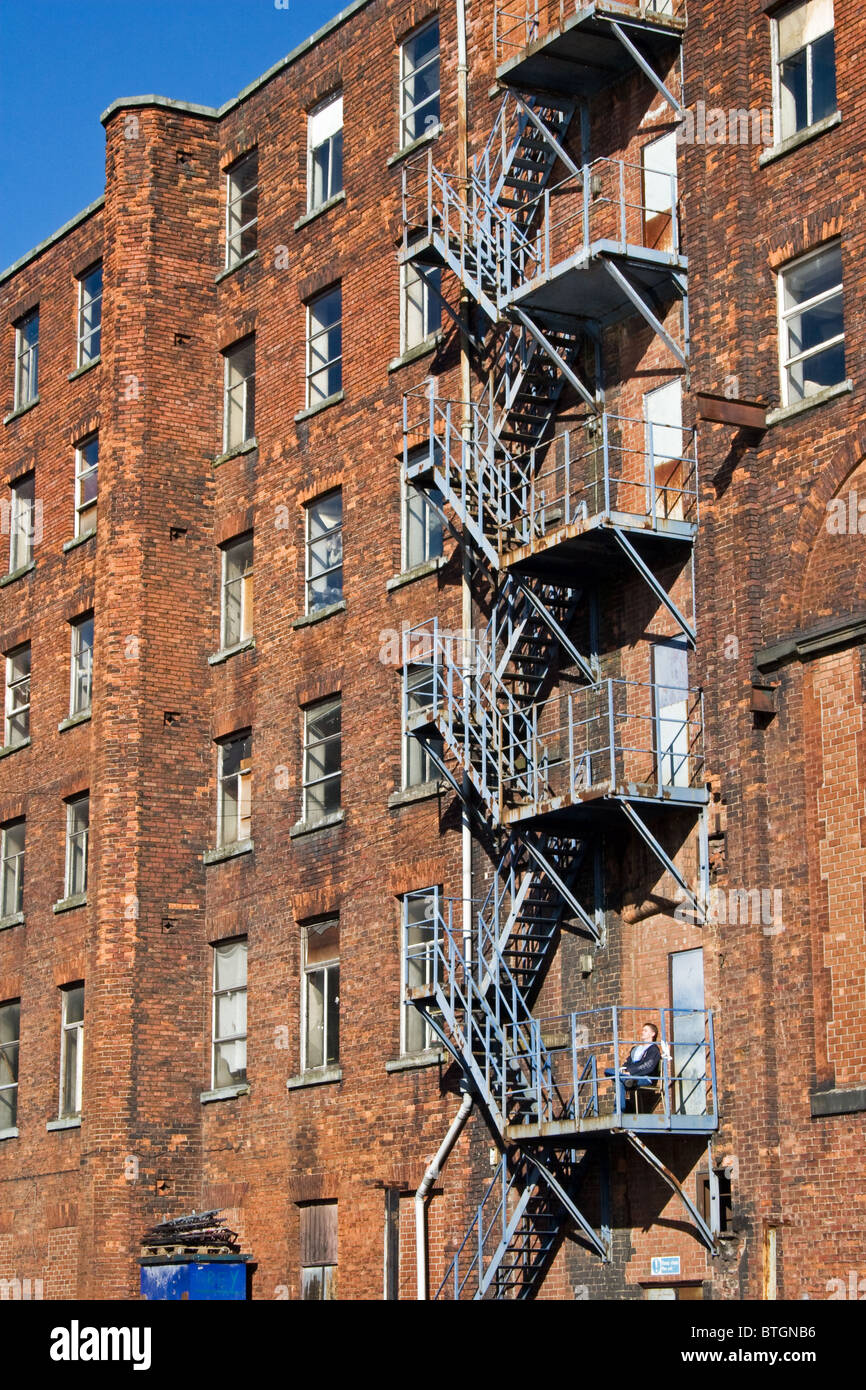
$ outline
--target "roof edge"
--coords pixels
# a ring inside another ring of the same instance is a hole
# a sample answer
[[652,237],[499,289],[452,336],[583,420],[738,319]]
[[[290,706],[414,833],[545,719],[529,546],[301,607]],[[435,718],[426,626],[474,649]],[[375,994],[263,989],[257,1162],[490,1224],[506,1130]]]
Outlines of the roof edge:
[[0,284],[5,281],[22,268],[102,208],[105,201],[104,194],[65,223],[52,234],[23,255],[5,269],[0,272]]

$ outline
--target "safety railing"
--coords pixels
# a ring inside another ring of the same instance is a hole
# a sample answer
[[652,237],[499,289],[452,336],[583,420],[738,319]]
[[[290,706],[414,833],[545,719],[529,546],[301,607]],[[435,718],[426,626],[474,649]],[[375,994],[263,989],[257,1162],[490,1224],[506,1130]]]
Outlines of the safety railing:
[[503,1156],[467,1230],[434,1296],[435,1300],[446,1298],[455,1300],[483,1294],[486,1274],[493,1262],[508,1243],[525,1209],[534,1186],[534,1173],[529,1162],[518,1155],[510,1160]]
[[[505,62],[547,35],[562,28],[584,5],[584,0],[503,0],[496,5],[494,20],[494,50],[497,64]],[[686,0],[600,0],[599,9],[615,18],[634,20],[649,19],[686,21]]]

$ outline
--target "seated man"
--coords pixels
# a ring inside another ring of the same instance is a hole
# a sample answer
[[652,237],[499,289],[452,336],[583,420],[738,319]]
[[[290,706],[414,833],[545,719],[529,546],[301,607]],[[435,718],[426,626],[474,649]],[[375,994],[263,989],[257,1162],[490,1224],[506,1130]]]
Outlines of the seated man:
[[[627,1088],[653,1085],[660,1074],[661,1052],[657,1042],[659,1030],[655,1024],[647,1023],[642,1028],[641,1037],[642,1041],[631,1048],[627,1060],[619,1070],[620,1082],[620,1109],[624,1112],[627,1108]],[[613,1069],[607,1068],[604,1075],[611,1077],[616,1074]]]

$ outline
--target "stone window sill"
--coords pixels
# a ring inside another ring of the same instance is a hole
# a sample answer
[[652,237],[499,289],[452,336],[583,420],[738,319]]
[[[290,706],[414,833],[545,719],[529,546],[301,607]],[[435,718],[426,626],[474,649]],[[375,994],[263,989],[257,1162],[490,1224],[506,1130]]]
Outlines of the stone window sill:
[[215,283],[219,284],[228,277],[248,265],[258,257],[258,249],[255,249],[231,265],[225,268],[215,276]]
[[426,1068],[443,1063],[446,1059],[446,1052],[441,1049],[429,1049],[423,1052],[409,1055],[386,1061],[385,1066],[386,1072],[390,1074]]
[[409,157],[417,151],[424,148],[439,137],[444,127],[440,122],[408,145],[397,151],[388,158],[386,163],[389,168]]
[[97,355],[96,357],[78,367],[68,374],[67,381],[71,382],[76,380],[97,366],[101,364],[101,355]]
[[437,572],[447,563],[446,558],[442,556],[426,561],[407,570],[395,575],[386,582],[386,591],[391,592]]
[[230,647],[221,649],[207,658],[209,666],[215,666],[224,662],[236,655],[246,651],[255,649],[255,642],[254,638],[250,637]]
[[342,1069],[338,1064],[319,1068],[311,1069],[299,1075],[287,1079],[286,1086],[289,1090],[340,1082],[342,1078]]
[[5,426],[23,416],[38,405],[41,399],[38,394],[22,406],[16,408],[5,417],[3,421]]
[[302,216],[293,224],[293,230],[297,231],[340,204],[345,202],[346,194],[344,190],[333,196],[325,202]]
[[76,909],[87,905],[87,893],[83,893],[70,896],[58,901],[53,904],[53,913],[58,914]]
[[858,1113],[866,1111],[866,1086],[846,1089],[834,1089],[822,1092],[813,1091],[810,1098],[812,1118],[821,1118]]
[[233,1099],[250,1093],[250,1083],[239,1083],[239,1084],[213,1089],[200,1093],[199,1101],[203,1104]]
[[9,1127],[4,1129],[0,1130],[0,1141],[18,1137],[19,1135],[18,1127]]
[[409,349],[398,357],[389,362],[387,370],[389,374],[403,367],[412,363],[436,350],[444,340],[444,333],[438,331],[422,342]]
[[0,747],[0,759],[7,757],[12,754],[28,747],[31,745],[31,738],[29,737],[19,743]]
[[344,811],[340,811],[327,816],[318,821],[311,823],[300,821],[291,827],[289,833],[291,838],[296,838],[344,823]]
[[842,113],[838,111],[807,128],[798,132],[764,151],[759,157],[759,166],[763,167],[781,158],[817,138],[840,124],[842,120]]
[[853,381],[849,379],[843,382],[827,388],[791,405],[768,412],[766,419],[767,427],[786,421],[799,415],[806,411],[824,404],[842,395],[853,392]]
[[46,1126],[46,1130],[51,1131],[59,1131],[80,1128],[82,1123],[82,1116],[63,1118],[47,1122]]
[[8,929],[20,925],[24,925],[25,920],[23,910],[0,918],[0,931]]
[[295,422],[301,422],[314,416],[326,409],[343,401],[345,397],[343,389],[295,414],[294,418]]
[[63,552],[67,553],[75,549],[96,536],[96,527],[92,527],[78,536],[64,543],[62,547]]
[[292,622],[292,629],[298,629],[318,623],[338,613],[346,611],[347,605],[345,599],[322,608],[312,613],[298,618]]
[[90,721],[92,717],[91,709],[65,719],[58,724],[58,731],[62,732]]
[[259,447],[256,436],[216,456],[213,461],[213,466],[216,467],[256,450]]
[[387,804],[389,808],[399,807],[431,799],[438,796],[441,792],[445,790],[446,784],[438,780],[434,780],[392,793],[388,798]]
[[247,840],[205,851],[202,856],[203,865],[210,865],[248,854],[254,850],[254,842],[251,838]]
[[32,572],[35,568],[35,560],[31,560],[25,565],[20,567],[16,570],[0,577],[0,587],[4,587],[16,581],[26,575]]

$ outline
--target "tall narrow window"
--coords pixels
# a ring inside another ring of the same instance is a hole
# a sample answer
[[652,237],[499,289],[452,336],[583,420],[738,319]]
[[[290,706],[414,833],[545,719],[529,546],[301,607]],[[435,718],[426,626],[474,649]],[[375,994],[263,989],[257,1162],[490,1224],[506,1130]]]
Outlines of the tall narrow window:
[[247,1079],[246,1060],[247,1016],[247,940],[242,938],[214,946],[212,1053],[212,1088],[217,1089],[245,1083]]
[[[403,748],[403,783],[404,789],[426,784],[434,780],[437,775],[436,765],[428,748],[404,729]],[[407,716],[411,717],[415,712],[432,706],[433,694],[430,668],[425,666],[409,666],[406,675]],[[433,741],[432,748],[441,752],[443,746],[441,738]]]
[[326,101],[308,116],[308,210],[313,211],[343,190],[343,99],[341,94]]
[[92,699],[93,646],[94,638],[94,617],[91,611],[74,620],[71,624],[71,671],[70,694],[70,718],[90,712]]
[[438,125],[440,114],[439,35],[438,19],[413,34],[402,46],[400,53],[400,85],[401,149]]
[[64,987],[61,991],[62,1007],[61,1039],[60,1118],[65,1119],[80,1118],[82,1106],[84,1003],[84,985],[78,984]]
[[0,1135],[17,1127],[17,1109],[19,1062],[20,1016],[20,1000],[8,1000],[0,1005]]
[[257,245],[258,187],[258,157],[256,151],[252,151],[235,162],[227,171],[226,238],[226,267],[230,268],[255,250]]
[[38,363],[39,311],[34,310],[16,324],[15,349],[15,370],[14,409],[20,409],[35,399],[38,392]]
[[338,1227],[336,1202],[326,1202],[300,1207],[301,1286],[301,1297],[303,1301],[325,1301],[336,1300],[337,1295]]
[[98,478],[98,459],[99,451],[98,436],[94,435],[80,443],[75,452],[75,537],[84,536],[96,529]]
[[408,570],[442,556],[444,535],[441,508],[443,500],[442,495],[436,488],[426,492],[412,482],[405,481],[403,495],[403,569]]
[[224,451],[229,451],[254,438],[255,430],[255,339],[253,334],[225,351]]
[[219,744],[219,783],[218,842],[221,847],[247,841],[251,836],[251,733],[234,735]]
[[341,699],[337,697],[312,706],[305,711],[304,750],[304,801],[303,818],[306,823],[314,823],[340,811],[341,805]]
[[441,329],[441,302],[440,298],[441,272],[440,267],[426,267],[407,264],[401,268],[402,293],[401,332],[401,351],[404,353],[424,343]]
[[339,1057],[339,921],[331,921],[306,927],[304,934],[304,1021],[302,1066],[307,1070],[335,1064]]
[[780,348],[782,375],[783,405],[789,405],[845,381],[845,356],[841,245],[837,242],[797,261],[782,271],[779,278]]
[[93,267],[78,279],[78,321],[77,344],[77,367],[83,366],[99,357],[101,352],[101,323],[103,280],[102,264]]
[[10,531],[10,549],[9,572],[14,573],[32,562],[35,536],[35,473],[30,473],[15,482],[11,487],[11,501],[9,527]]
[[89,822],[89,793],[70,799],[66,804],[66,849],[65,896],[69,898],[84,895],[87,886]]
[[776,59],[775,102],[778,123],[777,140],[783,140],[833,114],[836,109],[836,80],[833,0],[797,0],[774,17],[774,38]]
[[222,549],[222,621],[221,644],[224,649],[230,648],[248,639],[252,634],[253,584],[253,534],[249,533],[226,544]]
[[18,747],[30,738],[30,704],[31,648],[30,643],[25,643],[6,654],[5,736],[5,747]]
[[342,293],[339,285],[318,296],[308,304],[307,347],[307,406],[312,407],[339,393],[342,388]]
[[0,857],[2,857],[2,902],[0,902],[0,917],[7,918],[21,913],[23,909],[24,866],[25,844],[25,819],[20,819],[9,822],[0,829]]
[[429,1022],[411,1003],[405,1001],[406,990],[429,984],[433,978],[434,966],[433,952],[439,890],[435,887],[407,894],[402,898],[402,949],[401,994],[404,1001],[403,1005],[402,1052],[411,1055],[426,1050],[434,1044],[435,1034]]
[[306,507],[306,612],[310,614],[343,600],[342,490],[336,490]]

